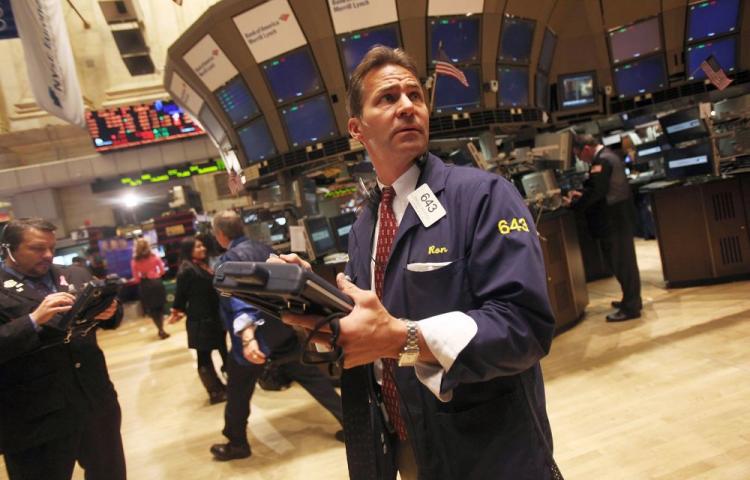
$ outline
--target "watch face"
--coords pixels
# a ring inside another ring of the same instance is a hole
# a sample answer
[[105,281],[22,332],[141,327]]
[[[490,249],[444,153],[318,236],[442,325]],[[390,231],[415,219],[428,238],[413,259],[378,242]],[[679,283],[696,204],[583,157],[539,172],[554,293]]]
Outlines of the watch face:
[[419,351],[415,352],[404,352],[399,355],[398,364],[400,367],[404,367],[413,366],[417,363],[419,356]]

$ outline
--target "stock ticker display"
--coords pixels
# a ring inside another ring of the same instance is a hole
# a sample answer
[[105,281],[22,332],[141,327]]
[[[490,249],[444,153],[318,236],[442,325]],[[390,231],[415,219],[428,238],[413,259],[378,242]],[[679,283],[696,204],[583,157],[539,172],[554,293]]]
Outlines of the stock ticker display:
[[153,103],[86,112],[87,126],[96,150],[101,152],[132,147],[204,134],[203,130],[193,121],[189,114],[183,111],[173,101],[157,101]]

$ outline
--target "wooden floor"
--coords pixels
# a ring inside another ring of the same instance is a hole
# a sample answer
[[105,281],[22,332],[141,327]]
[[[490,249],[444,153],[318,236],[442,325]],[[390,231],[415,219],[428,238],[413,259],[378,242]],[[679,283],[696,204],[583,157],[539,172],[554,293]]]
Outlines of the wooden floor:
[[[637,248],[643,284],[644,316],[639,320],[612,325],[603,321],[611,300],[619,298],[618,284],[611,278],[589,284],[590,302],[585,319],[576,327],[556,338],[551,353],[544,361],[548,408],[554,435],[556,457],[567,480],[656,479],[749,479],[750,469],[750,281],[672,290],[664,289],[656,242],[638,241]],[[284,392],[256,391],[248,433],[253,450],[252,458],[224,463],[212,461],[207,448],[213,443],[222,441],[223,405],[209,406],[195,371],[195,359],[187,348],[183,324],[171,326],[172,338],[157,341],[154,327],[144,319],[127,319],[118,331],[100,333],[100,338],[123,409],[123,435],[130,479],[306,479],[347,479],[344,449],[332,436],[338,427],[334,419],[297,385]],[[76,470],[74,478],[83,479],[82,471]],[[6,479],[4,467],[0,471],[0,479]]]

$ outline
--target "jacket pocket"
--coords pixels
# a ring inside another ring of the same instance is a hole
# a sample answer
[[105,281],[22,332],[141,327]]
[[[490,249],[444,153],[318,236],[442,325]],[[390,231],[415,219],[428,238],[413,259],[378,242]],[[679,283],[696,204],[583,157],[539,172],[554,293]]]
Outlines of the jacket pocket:
[[42,417],[65,407],[65,396],[57,381],[56,374],[39,377],[0,392],[0,408],[2,417],[13,417],[31,420]]
[[470,298],[465,276],[465,259],[461,258],[450,262],[430,263],[409,263],[404,270],[404,278],[406,294],[407,310],[414,319],[420,319],[454,310],[462,311],[469,308]]

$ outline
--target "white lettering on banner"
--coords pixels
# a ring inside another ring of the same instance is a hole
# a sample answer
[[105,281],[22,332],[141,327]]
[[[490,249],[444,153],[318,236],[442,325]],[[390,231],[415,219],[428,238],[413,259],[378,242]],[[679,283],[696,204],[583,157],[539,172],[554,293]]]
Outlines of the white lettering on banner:
[[238,15],[233,18],[235,24],[247,45],[256,62],[260,63],[306,44],[306,39],[287,0],[270,0]]
[[209,90],[213,91],[222,86],[239,73],[223,51],[213,39],[210,35],[206,35],[192,48],[182,57],[186,62],[200,78]]
[[328,0],[329,8],[333,20],[335,32],[340,34],[384,24],[398,22],[398,16],[396,8],[395,0]]

